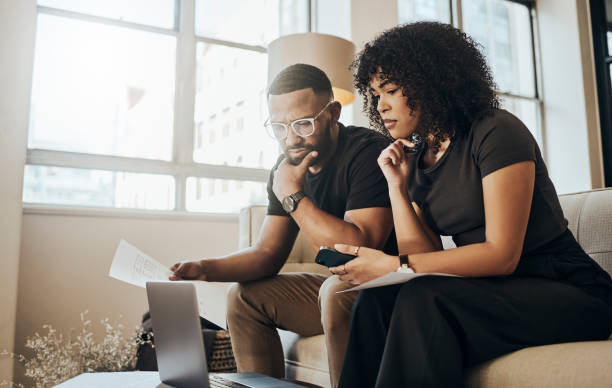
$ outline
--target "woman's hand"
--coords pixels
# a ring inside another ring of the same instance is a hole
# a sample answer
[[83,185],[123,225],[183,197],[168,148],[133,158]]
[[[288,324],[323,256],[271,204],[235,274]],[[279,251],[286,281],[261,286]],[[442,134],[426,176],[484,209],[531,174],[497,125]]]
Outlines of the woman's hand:
[[404,146],[412,148],[416,145],[407,139],[398,139],[383,150],[377,160],[390,188],[402,188],[406,186],[406,183],[410,173],[410,166],[411,154],[404,153]]
[[381,251],[369,248],[342,244],[335,244],[335,249],[340,252],[354,255],[357,251],[357,257],[343,265],[329,268],[330,272],[339,276],[340,280],[349,282],[358,285],[386,274],[387,273],[396,271],[399,266],[399,257],[388,255]]

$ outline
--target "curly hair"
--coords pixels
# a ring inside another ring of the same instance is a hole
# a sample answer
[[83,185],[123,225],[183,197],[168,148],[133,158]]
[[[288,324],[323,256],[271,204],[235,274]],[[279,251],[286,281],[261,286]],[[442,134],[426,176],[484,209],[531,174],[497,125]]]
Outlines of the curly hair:
[[372,93],[370,86],[371,77],[378,74],[382,80],[389,81],[401,87],[403,95],[407,97],[407,104],[413,111],[418,108],[420,115],[415,132],[426,138],[431,138],[434,146],[446,139],[453,138],[459,133],[469,131],[472,122],[480,116],[500,107],[499,101],[494,91],[495,85],[491,71],[478,47],[477,43],[464,33],[450,25],[434,22],[419,22],[397,26],[386,31],[367,44],[350,66],[354,71],[354,86],[364,98],[363,112],[367,114],[372,126],[389,137],[377,109],[378,99]]

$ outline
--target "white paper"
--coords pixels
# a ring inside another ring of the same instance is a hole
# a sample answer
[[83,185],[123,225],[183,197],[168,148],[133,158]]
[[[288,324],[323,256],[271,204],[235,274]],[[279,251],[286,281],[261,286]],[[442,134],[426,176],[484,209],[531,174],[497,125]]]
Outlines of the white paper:
[[199,311],[201,316],[206,319],[227,330],[226,322],[227,310],[227,295],[229,288],[233,283],[223,282],[188,281],[195,285],[198,302]]
[[172,273],[168,268],[122,239],[119,244],[109,271],[109,276],[114,278],[145,289],[147,281],[158,281],[167,280]]
[[391,272],[382,276],[349,289],[336,292],[340,293],[378,287],[407,282],[415,278],[423,276],[445,276],[456,277],[456,275],[447,274],[441,273],[413,273],[395,272]]
[[[168,268],[124,240],[122,239],[119,244],[109,271],[109,276],[114,278],[139,287],[146,288],[146,281],[169,281],[169,276],[173,274]],[[199,314],[204,318],[214,323],[223,328],[226,328],[226,314],[227,310],[226,299],[227,292],[232,283],[196,281],[180,281],[194,284],[198,301]]]

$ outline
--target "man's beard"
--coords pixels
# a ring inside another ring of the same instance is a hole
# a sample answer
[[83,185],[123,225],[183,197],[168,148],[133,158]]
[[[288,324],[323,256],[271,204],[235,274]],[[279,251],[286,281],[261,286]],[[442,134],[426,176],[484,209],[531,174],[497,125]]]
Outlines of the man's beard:
[[[299,165],[308,154],[313,151],[318,151],[318,147],[308,144],[306,144],[302,146],[295,146],[287,148],[284,153],[287,160],[289,164],[296,166]],[[294,149],[305,149],[306,151],[302,156],[298,158],[294,158],[290,156],[289,155],[289,151],[293,150]],[[315,157],[315,161],[319,159],[319,156]]]
[[[317,151],[318,154],[316,158],[312,161],[311,165],[315,165],[321,160],[326,158],[332,145],[330,122],[328,120],[327,126],[323,130],[323,135],[320,140],[317,146],[310,144],[306,144],[288,147],[284,151],[285,156],[289,164],[294,165],[294,166],[299,165],[308,154],[313,151]],[[290,157],[289,152],[294,149],[305,149],[306,151],[303,156],[296,158]]]

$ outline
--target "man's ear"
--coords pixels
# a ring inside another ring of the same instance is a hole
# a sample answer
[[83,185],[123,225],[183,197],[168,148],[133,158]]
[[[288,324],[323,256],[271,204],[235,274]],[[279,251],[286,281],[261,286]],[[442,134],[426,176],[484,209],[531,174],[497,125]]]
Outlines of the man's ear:
[[340,114],[341,114],[342,106],[339,101],[335,101],[330,104],[329,110],[331,114],[331,121],[335,123],[339,120]]

